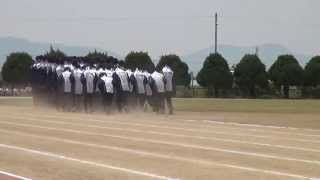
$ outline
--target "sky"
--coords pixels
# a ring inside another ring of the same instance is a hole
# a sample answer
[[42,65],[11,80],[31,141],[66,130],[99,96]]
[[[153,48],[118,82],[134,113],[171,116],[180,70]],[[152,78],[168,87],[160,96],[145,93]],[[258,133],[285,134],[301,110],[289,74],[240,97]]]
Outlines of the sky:
[[242,46],[254,46],[264,44],[280,44],[285,46],[296,53],[309,54],[313,55],[320,54],[320,21],[319,0],[186,0],[0,0],[0,37],[18,37],[37,42],[62,43],[69,45],[74,45],[98,47],[121,54],[125,54],[132,50],[137,51],[148,51],[153,58],[164,54],[173,53],[185,55],[213,45],[214,20],[212,16],[216,12],[218,13],[219,33],[218,43],[223,44]]

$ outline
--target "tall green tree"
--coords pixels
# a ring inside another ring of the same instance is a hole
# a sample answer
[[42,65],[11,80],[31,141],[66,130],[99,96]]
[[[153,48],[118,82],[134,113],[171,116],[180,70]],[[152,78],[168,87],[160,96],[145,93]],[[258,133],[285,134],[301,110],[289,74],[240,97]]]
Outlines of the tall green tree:
[[191,77],[188,71],[189,71],[189,68],[187,64],[180,59],[180,57],[174,54],[169,54],[171,55],[167,55],[161,56],[160,60],[157,65],[156,67],[157,69],[161,69],[166,65],[168,65],[174,72],[174,79],[176,83],[176,85],[180,85],[182,86],[189,87],[191,81]]
[[198,84],[204,87],[208,88],[209,93],[210,97],[213,93],[213,89],[214,91],[215,97],[219,97],[219,90],[224,89],[228,89],[232,87],[233,79],[232,74],[230,71],[227,61],[219,54],[215,53],[216,54],[210,54],[206,59],[203,64],[203,66],[197,76],[197,80]]
[[320,56],[315,56],[308,62],[305,68],[305,79],[304,84],[307,86],[312,86],[314,87],[320,85]]
[[302,68],[295,57],[292,55],[280,55],[274,63],[270,68],[268,72],[270,80],[272,80],[276,87],[279,89],[283,88],[283,92],[285,97],[288,98],[289,96],[289,86],[300,86],[303,84],[304,72]]
[[155,66],[147,52],[130,52],[125,58],[125,66],[130,69],[133,70],[134,70],[137,68],[144,70],[146,70],[150,72],[154,71],[155,67]]
[[19,84],[27,84],[30,80],[30,68],[33,63],[32,57],[27,53],[23,52],[14,52],[16,53],[11,53],[7,58],[5,62],[2,67],[2,77],[4,81],[12,85],[12,87]]
[[50,61],[51,60],[64,60],[62,59],[66,57],[66,54],[60,50],[59,49],[55,50],[51,45],[50,48],[49,52],[46,52],[44,56]]
[[246,54],[241,60],[239,64],[237,64],[234,70],[234,76],[235,82],[239,88],[243,91],[248,93],[252,97],[256,97],[256,89],[259,88],[266,88],[268,85],[268,81],[267,77],[266,68],[264,64],[261,61],[258,56],[254,55],[252,55]]

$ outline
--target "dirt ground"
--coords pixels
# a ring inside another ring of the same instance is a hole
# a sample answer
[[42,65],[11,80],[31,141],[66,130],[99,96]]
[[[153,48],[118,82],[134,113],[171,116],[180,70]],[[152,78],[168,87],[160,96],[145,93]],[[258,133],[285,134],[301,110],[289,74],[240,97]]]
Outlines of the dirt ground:
[[222,180],[226,179],[249,180],[320,179],[320,118],[317,113],[263,112],[230,112],[216,111],[194,112],[178,111],[175,115],[171,116],[137,112],[129,114],[114,114],[109,116],[102,114],[60,113],[53,110],[36,109],[25,105],[19,106],[0,104],[0,170],[33,179],[46,180],[66,179],[70,180],[107,179],[201,179],[209,180],[216,179]]

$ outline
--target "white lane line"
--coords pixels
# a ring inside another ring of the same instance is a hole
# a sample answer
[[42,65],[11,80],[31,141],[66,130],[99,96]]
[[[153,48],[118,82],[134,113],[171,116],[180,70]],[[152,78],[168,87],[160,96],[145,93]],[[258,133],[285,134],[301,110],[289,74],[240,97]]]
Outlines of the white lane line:
[[[74,126],[83,127],[88,127],[100,129],[106,129],[120,131],[124,131],[138,133],[142,133],[158,135],[175,137],[184,138],[191,138],[195,139],[208,140],[224,142],[232,143],[245,144],[249,144],[253,145],[260,146],[275,148],[288,149],[300,151],[315,152],[320,153],[319,149],[308,148],[304,148],[295,146],[287,146],[275,144],[260,143],[248,141],[235,140],[231,139],[223,138],[210,137],[198,136],[187,135],[170,133],[161,132],[157,131],[145,130],[146,131],[141,130],[122,128],[107,127],[103,126],[90,125],[75,123],[71,123],[59,121],[41,120],[37,119],[23,118],[23,120],[33,121],[42,122],[46,122],[54,124],[70,125]],[[14,117],[10,117],[8,118],[16,119],[18,119]]]
[[[90,119],[89,121],[103,122],[104,123],[126,125],[140,127],[144,127],[159,128],[164,129],[179,130],[191,132],[200,132],[212,134],[228,135],[246,137],[250,137],[268,139],[272,139],[276,138],[278,140],[286,140],[300,142],[305,142],[309,143],[320,144],[320,139],[319,141],[315,140],[310,140],[295,138],[278,137],[272,136],[257,135],[241,133],[233,133],[222,131],[212,131],[202,130],[200,131],[192,129],[185,128],[181,128],[166,126],[149,125],[137,123],[116,122],[111,122],[96,120],[92,120]],[[18,117],[11,117],[9,116],[5,118],[15,119],[19,119],[33,121],[43,121],[39,119],[34,118]],[[44,121],[46,121],[47,120],[42,120]]]
[[[288,127],[282,126],[264,125],[252,124],[241,123],[231,122],[224,122],[215,120],[201,119],[189,119],[191,120],[182,119],[178,117],[173,117],[174,120],[186,121],[193,122],[205,122],[217,124],[234,126],[249,127],[264,128],[275,129],[294,130],[300,130],[314,132],[320,132],[320,130],[316,129],[304,128]],[[44,115],[46,116],[41,115],[41,116],[46,117],[53,117],[51,118],[60,117],[65,117],[65,114],[57,114],[55,115]],[[85,118],[95,118],[99,117],[100,118],[104,118],[101,116],[94,116],[85,114],[83,115],[88,116]],[[74,115],[73,118],[80,119],[76,117]],[[28,115],[35,115],[33,114],[25,114]],[[14,114],[12,115],[16,115],[18,114]]]
[[33,180],[25,177],[20,176],[10,173],[2,171],[0,171],[0,176],[1,174],[4,175],[8,176],[21,180]]
[[169,180],[176,180],[176,178],[169,177],[163,176],[158,175],[141,171],[134,170],[120,167],[113,166],[105,164],[97,163],[90,161],[82,160],[74,158],[48,152],[35,150],[21,147],[4,144],[0,144],[0,147],[14,150],[26,152],[28,153],[40,155],[54,158],[72,161],[83,164],[85,164],[93,166],[101,167],[110,169],[120,171],[127,173],[154,178],[158,179]]
[[209,147],[182,143],[165,141],[148,139],[142,138],[138,138],[123,136],[115,135],[111,135],[100,133],[95,133],[84,131],[60,128],[54,128],[42,126],[35,125],[31,125],[19,123],[14,123],[2,121],[0,123],[5,124],[9,124],[17,126],[30,127],[58,131],[72,132],[74,133],[90,135],[97,136],[109,137],[113,138],[129,140],[132,141],[145,142],[157,144],[161,144],[175,146],[187,148],[197,149],[227,153],[245,156],[249,156],[262,158],[271,159],[275,159],[287,161],[292,161],[311,164],[320,165],[320,161],[312,160],[299,159],[287,157],[271,155],[266,154],[249,152],[233,150],[220,148]]
[[[194,120],[176,119],[169,119],[171,120],[175,120],[187,122],[203,122],[207,124],[201,125],[201,126],[193,124],[188,124],[189,127],[198,128],[205,128],[209,126],[205,125],[210,125],[209,128],[215,128],[211,130],[214,130],[220,128],[239,130],[244,130],[241,128],[226,126],[227,125],[236,126],[240,126],[238,125],[249,127],[249,126],[256,127],[266,127],[264,126],[249,124],[232,123],[216,121],[206,120]],[[320,137],[320,134],[307,134],[292,132],[283,132],[267,130],[259,129],[246,129],[246,131],[258,132],[265,133],[284,134],[285,135],[293,135],[305,137]],[[42,115],[38,116],[37,115],[38,119],[41,116],[42,117],[51,118],[61,118],[66,119],[79,120],[79,118],[71,117],[60,116],[50,115]],[[168,121],[167,122],[163,122],[160,118],[160,122],[150,121],[147,123],[153,123],[153,125],[173,125],[171,124],[177,125],[181,125],[181,124]],[[109,120],[104,119],[103,121],[95,119],[94,121],[101,122],[106,122],[106,121],[110,122],[114,122],[114,120],[107,119]],[[224,125],[220,127],[212,126],[211,126],[210,124],[215,124]],[[30,114],[27,115],[33,117],[35,116],[31,114]],[[90,118],[94,118],[92,117],[87,117]],[[291,128],[287,128],[285,129],[289,129]],[[304,129],[300,129],[298,130],[302,130]],[[17,114],[12,114],[15,115]],[[194,125],[196,126],[191,126]],[[164,126],[167,127],[169,126]],[[297,130],[299,129],[294,129]]]
[[302,128],[289,127],[281,126],[263,125],[253,124],[242,123],[230,122],[226,122],[214,120],[192,120],[178,119],[183,121],[198,122],[205,122],[215,124],[227,125],[234,126],[249,127],[264,128],[277,129],[292,130],[297,131],[295,130],[300,130],[314,132],[320,132],[320,130],[316,129]]
[[[248,131],[252,131],[252,133],[256,132],[261,133],[270,133],[277,134],[282,135],[280,134],[286,135],[290,135],[306,137],[320,137],[320,134],[308,134],[293,132],[283,132],[270,130],[260,129],[253,128],[251,129],[246,128],[245,130]],[[227,129],[238,130],[244,130],[244,128],[242,127],[220,126],[213,126],[209,124],[223,125],[227,125],[226,124],[230,125],[235,126],[236,123],[228,123],[216,121],[206,120],[194,120],[197,121],[202,121],[208,124],[209,126],[210,127],[219,129],[218,128],[224,129],[223,128]],[[240,125],[245,125],[246,127],[251,126],[253,126],[253,125],[249,124],[237,124]],[[198,126],[198,128],[205,128],[206,126],[204,125],[202,126]],[[184,121],[194,121],[192,120],[181,120]],[[256,125],[255,124],[254,127],[256,127]]]
[[100,145],[96,144],[89,143],[85,143],[77,141],[63,139],[50,137],[46,136],[39,136],[31,134],[18,132],[8,131],[4,130],[0,130],[2,132],[4,132],[12,134],[18,134],[18,135],[34,137],[41,139],[48,139],[56,141],[68,143],[73,144],[83,145],[86,146],[99,148],[108,149],[125,152],[135,154],[146,156],[151,156],[159,158],[188,162],[198,164],[209,165],[221,167],[225,167],[230,168],[256,172],[281,176],[285,176],[294,178],[305,179],[315,179],[315,178],[294,174],[280,172],[276,171],[259,169],[255,168],[240,166],[233,165],[221,163],[216,163],[214,162],[197,159],[193,159],[175,156],[166,155],[155,153],[144,151],[130,149],[113,146]]

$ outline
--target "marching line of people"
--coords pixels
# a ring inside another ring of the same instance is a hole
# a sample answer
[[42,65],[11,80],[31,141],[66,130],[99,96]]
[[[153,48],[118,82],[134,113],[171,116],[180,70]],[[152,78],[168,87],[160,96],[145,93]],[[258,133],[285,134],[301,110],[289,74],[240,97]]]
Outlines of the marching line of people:
[[118,62],[100,62],[76,57],[54,60],[39,56],[31,68],[31,73],[34,104],[39,107],[43,104],[47,104],[55,106],[59,111],[74,112],[84,112],[91,113],[98,110],[95,109],[101,109],[108,114],[114,111],[123,112],[128,112],[132,110],[139,110],[146,111],[149,105],[155,113],[164,114],[167,106],[169,114],[173,114],[173,107],[171,98],[175,95],[175,90],[174,73],[169,66],[165,66],[161,69],[157,68],[152,71],[148,71],[141,69],[132,70],[124,68],[122,64]]

